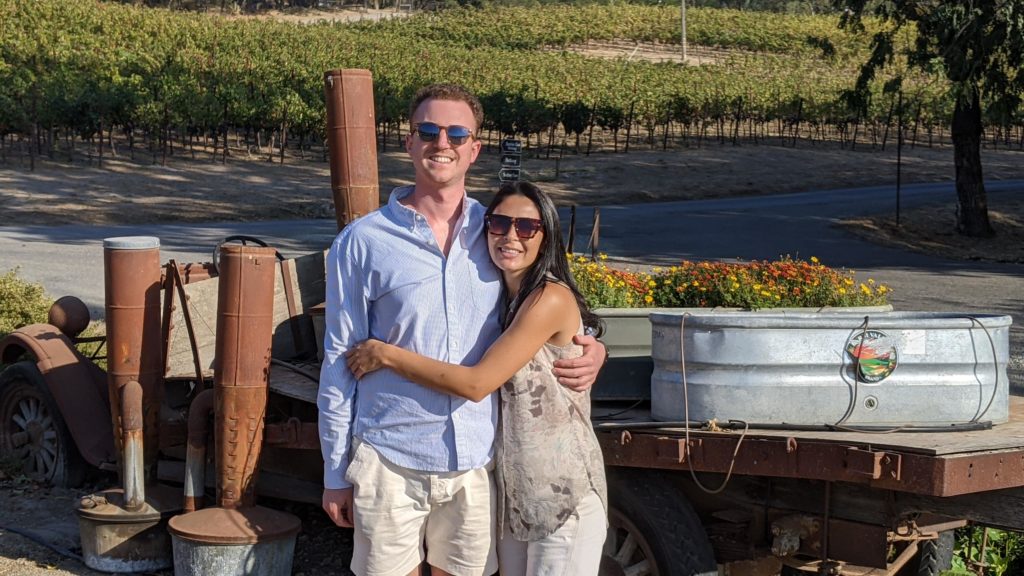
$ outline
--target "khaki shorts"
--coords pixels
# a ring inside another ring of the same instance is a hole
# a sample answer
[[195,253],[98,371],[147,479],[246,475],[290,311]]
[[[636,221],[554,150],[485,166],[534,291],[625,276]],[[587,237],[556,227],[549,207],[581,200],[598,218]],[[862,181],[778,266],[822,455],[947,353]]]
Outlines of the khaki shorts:
[[353,486],[354,518],[354,545],[351,569],[358,576],[405,576],[425,560],[431,565],[458,576],[480,576],[492,574],[497,570],[495,522],[495,489],[490,467],[462,472],[429,473],[406,469],[385,461],[370,444],[356,440],[346,478]]

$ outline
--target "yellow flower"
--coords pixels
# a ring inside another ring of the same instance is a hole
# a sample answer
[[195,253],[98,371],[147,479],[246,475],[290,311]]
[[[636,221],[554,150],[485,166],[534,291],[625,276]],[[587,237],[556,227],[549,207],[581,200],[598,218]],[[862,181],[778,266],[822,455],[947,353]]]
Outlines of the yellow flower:
[[781,300],[781,296],[777,294],[775,296],[776,301]]
[[649,280],[647,284],[650,287],[656,287],[657,285],[657,283],[653,280]]
[[852,279],[848,278],[846,278],[845,280],[844,278],[844,283],[848,286],[852,286],[854,283]]
[[839,294],[846,294],[846,292],[845,288],[839,288],[838,291]]
[[601,253],[598,255],[599,259],[603,261],[607,260],[608,257],[607,254]]
[[817,264],[820,262],[818,258],[815,256],[811,256],[810,261],[815,264]]
[[645,296],[645,302],[648,303],[648,304],[653,302],[653,297],[649,294]]
[[760,293],[761,295],[766,296],[771,296],[771,293],[767,291],[762,290]]
[[866,295],[870,295],[871,293],[871,289],[866,285],[862,283],[860,286],[860,290]]
[[761,286],[760,284],[754,284],[753,287],[754,290],[760,290]]
[[869,277],[868,282],[869,284],[874,285],[875,283],[874,279],[870,278]]
[[697,280],[693,280],[695,281],[692,281],[692,285],[695,286],[699,286],[699,282]]
[[732,284],[732,288],[735,289],[740,287],[739,283],[735,282]]
[[665,279],[663,283],[665,285],[671,285],[672,283],[671,279]]

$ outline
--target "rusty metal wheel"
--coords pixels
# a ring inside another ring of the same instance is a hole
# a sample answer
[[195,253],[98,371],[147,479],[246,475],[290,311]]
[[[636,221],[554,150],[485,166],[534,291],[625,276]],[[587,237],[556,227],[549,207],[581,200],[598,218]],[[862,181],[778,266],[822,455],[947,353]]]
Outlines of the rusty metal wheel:
[[86,466],[71,438],[60,413],[41,375],[33,362],[24,361],[9,366],[0,373],[0,460],[20,473],[34,480],[58,486],[75,486],[83,481]]
[[701,521],[682,492],[673,484],[665,473],[636,469],[608,470],[609,504],[609,528],[600,569],[600,576],[706,576],[719,574],[713,552]]

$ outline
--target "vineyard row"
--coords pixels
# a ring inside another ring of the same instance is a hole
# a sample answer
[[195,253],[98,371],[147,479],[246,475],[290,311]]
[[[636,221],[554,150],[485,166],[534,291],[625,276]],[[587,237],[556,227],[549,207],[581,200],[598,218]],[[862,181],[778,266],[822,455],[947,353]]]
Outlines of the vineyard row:
[[[652,144],[673,130],[683,130],[680,139],[745,138],[756,141],[769,135],[856,141],[878,126],[892,126],[894,117],[910,118],[916,132],[933,133],[949,123],[952,105],[939,78],[907,76],[903,110],[895,110],[896,95],[881,91],[887,77],[879,77],[867,108],[849,107],[841,97],[851,84],[859,52],[852,38],[839,35],[826,17],[776,17],[744,22],[744,13],[726,10],[696,10],[692,29],[722,50],[745,50],[714,65],[693,66],[593,59],[569,52],[533,49],[581,39],[621,38],[638,41],[665,29],[678,13],[672,8],[616,6],[456,11],[373,24],[297,24],[260,20],[238,20],[84,1],[39,0],[0,0],[0,136],[30,143],[29,154],[55,149],[59,137],[70,151],[76,140],[102,141],[101,134],[124,133],[133,149],[135,138],[164,150],[174,138],[208,139],[221,151],[232,133],[271,138],[283,159],[286,149],[302,150],[323,143],[325,114],[321,78],[325,69],[366,68],[374,72],[378,129],[385,134],[406,120],[405,104],[418,86],[437,81],[459,81],[480,95],[487,113],[484,130],[546,142],[559,133],[572,142],[596,129],[613,134],[613,150],[619,134],[645,134]],[[988,125],[1009,135],[1024,123],[1024,114],[1017,110],[986,118]],[[838,49],[830,58],[805,50],[808,38],[821,36]],[[508,38],[522,38],[523,46],[515,46]]]

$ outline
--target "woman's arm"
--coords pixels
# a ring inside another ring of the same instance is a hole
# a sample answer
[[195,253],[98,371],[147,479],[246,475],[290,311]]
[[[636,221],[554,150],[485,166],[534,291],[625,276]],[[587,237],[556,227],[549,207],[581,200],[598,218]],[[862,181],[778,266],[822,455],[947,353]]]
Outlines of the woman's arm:
[[569,290],[558,284],[548,283],[527,297],[510,326],[488,350],[475,366],[465,366],[441,362],[380,341],[368,340],[352,348],[346,355],[348,366],[357,379],[379,368],[390,368],[405,378],[439,391],[456,395],[475,401],[480,401],[507,381],[521,368],[526,365],[546,342],[553,339],[558,343],[569,343],[579,327],[579,314],[575,299]]

